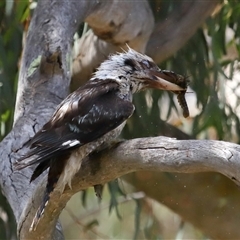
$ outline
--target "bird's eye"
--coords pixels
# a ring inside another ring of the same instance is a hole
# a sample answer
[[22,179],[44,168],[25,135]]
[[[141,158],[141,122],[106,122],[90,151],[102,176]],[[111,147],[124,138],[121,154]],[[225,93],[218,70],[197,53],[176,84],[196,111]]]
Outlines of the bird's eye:
[[143,60],[142,62],[147,68],[151,68],[150,67],[149,61],[145,60]]

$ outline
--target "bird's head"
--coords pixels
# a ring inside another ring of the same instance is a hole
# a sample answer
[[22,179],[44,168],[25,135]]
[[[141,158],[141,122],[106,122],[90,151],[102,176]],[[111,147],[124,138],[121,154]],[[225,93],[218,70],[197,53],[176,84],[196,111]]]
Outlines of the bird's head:
[[98,69],[93,78],[103,79],[113,79],[124,85],[128,84],[133,94],[134,93],[146,88],[152,88],[173,91],[183,91],[187,89],[187,85],[181,82],[182,76],[170,71],[162,70],[157,66],[151,58],[147,56],[137,52],[130,48],[125,52],[110,56],[109,59],[103,62]]

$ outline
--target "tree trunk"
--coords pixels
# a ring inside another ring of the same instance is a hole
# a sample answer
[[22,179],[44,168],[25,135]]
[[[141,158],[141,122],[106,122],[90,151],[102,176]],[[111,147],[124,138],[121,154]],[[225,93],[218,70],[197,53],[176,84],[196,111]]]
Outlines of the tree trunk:
[[[98,27],[95,23],[97,19],[93,20],[95,16],[100,17],[101,9],[116,8],[121,10],[121,4],[128,7],[128,14],[135,11],[133,2],[117,1],[99,1],[91,0],[87,1],[49,0],[39,0],[30,25],[22,60],[19,78],[13,129],[0,144],[0,154],[1,158],[0,167],[1,177],[0,181],[2,190],[13,210],[16,220],[20,239],[62,239],[63,236],[59,225],[55,228],[58,215],[54,214],[51,219],[46,218],[52,210],[45,214],[45,218],[35,232],[29,232],[30,224],[42,198],[42,193],[45,186],[44,178],[37,180],[30,184],[29,181],[33,168],[28,168],[17,172],[13,172],[12,164],[28,150],[24,145],[41,127],[50,118],[56,107],[68,94],[71,75],[71,53],[74,33],[76,32],[79,25],[87,18],[93,26],[95,31],[98,31]],[[138,37],[133,31],[127,30],[123,27],[127,25],[126,16],[122,15],[120,21],[118,18],[118,24],[124,26],[115,32],[130,31],[128,35],[131,39]],[[110,16],[114,21],[107,22],[109,18],[103,20],[107,23],[105,27],[110,26],[113,31],[116,17],[115,12],[109,12]],[[147,39],[151,32],[153,26],[151,24],[147,34],[143,40],[138,41],[141,46],[146,45]],[[55,208],[63,208],[67,201],[60,201],[57,197]],[[140,17],[141,11],[127,18],[130,23],[138,14]],[[146,2],[142,2],[148,9],[153,25],[153,19],[150,9]],[[133,23],[137,26],[139,24],[135,19]],[[69,199],[71,195],[67,194]]]

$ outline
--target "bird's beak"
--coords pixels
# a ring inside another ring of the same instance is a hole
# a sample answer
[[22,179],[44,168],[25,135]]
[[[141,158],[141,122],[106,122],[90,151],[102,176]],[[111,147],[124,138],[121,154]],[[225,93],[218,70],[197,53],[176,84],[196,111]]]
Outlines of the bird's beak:
[[175,73],[171,71],[163,70],[149,70],[149,75],[150,79],[149,83],[149,87],[159,89],[171,91],[186,91],[187,87],[187,82],[184,77]]

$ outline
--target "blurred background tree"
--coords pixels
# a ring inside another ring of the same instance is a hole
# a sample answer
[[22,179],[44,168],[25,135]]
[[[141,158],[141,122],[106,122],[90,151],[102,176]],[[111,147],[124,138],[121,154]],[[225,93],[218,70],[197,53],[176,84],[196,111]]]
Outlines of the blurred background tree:
[[[132,239],[165,239],[174,238],[178,239],[191,238],[197,239],[216,238],[240,238],[239,220],[240,208],[238,203],[240,199],[240,193],[236,186],[226,178],[219,174],[206,173],[189,175],[164,173],[140,172],[123,177],[123,179],[105,186],[102,203],[99,205],[96,198],[91,190],[78,194],[71,199],[61,217],[66,239]],[[186,97],[190,111],[190,118],[184,119],[174,96],[152,91],[138,94],[134,100],[137,109],[133,116],[128,123],[122,135],[126,139],[138,137],[164,135],[181,139],[195,138],[200,139],[216,139],[239,143],[240,131],[239,113],[240,79],[239,69],[240,39],[240,28],[239,24],[240,4],[237,0],[219,2],[203,25],[197,29],[189,41],[177,51],[160,58],[154,51],[161,53],[161,49],[151,50],[151,38],[148,45],[146,53],[159,63],[160,68],[172,70],[187,76],[190,81],[190,87]],[[19,66],[21,59],[22,47],[32,14],[31,10],[35,8],[37,3],[33,1],[6,1],[0,1],[0,141],[11,129],[12,125]],[[156,27],[170,16],[183,9],[187,1],[157,1],[149,1],[157,23]],[[0,239],[15,239],[15,229],[14,218],[4,197],[0,195]],[[79,29],[78,35],[87,34],[83,25]],[[177,24],[169,31],[178,32]]]

